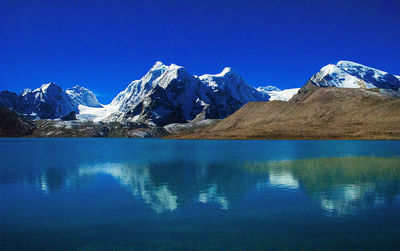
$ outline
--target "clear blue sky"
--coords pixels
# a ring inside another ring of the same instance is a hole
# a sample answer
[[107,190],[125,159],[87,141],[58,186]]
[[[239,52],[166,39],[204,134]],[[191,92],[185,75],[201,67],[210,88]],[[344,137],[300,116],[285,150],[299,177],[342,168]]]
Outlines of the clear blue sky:
[[226,66],[231,66],[252,85],[275,85],[281,88],[299,87],[305,83],[309,77],[325,65],[340,60],[350,60],[400,75],[400,0],[374,1],[365,0],[359,1],[199,1],[194,0],[178,1],[163,0],[158,1],[144,0],[140,1],[98,0],[94,1],[52,0],[48,1],[0,0],[0,88],[18,92],[24,88],[35,88],[46,82],[55,82],[65,89],[75,84],[81,84],[93,90],[103,103],[107,103],[133,80],[138,79],[158,60],[168,64],[173,63],[184,66],[191,74],[218,73]]

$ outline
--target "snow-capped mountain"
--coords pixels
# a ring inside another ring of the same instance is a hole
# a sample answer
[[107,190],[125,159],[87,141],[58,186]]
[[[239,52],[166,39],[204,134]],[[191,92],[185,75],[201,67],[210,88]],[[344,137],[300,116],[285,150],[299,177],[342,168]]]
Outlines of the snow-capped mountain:
[[78,112],[78,104],[73,100],[57,85],[53,83],[49,83],[41,86],[41,87],[34,90],[25,89],[20,95],[6,91],[1,92],[0,97],[0,103],[8,107],[21,114],[24,114],[44,119],[53,119],[58,118],[71,112]]
[[293,97],[300,89],[301,88],[294,88],[282,90],[274,86],[261,86],[257,88],[257,91],[266,93],[267,94],[270,96],[269,101],[277,100],[286,101],[287,101]]
[[234,71],[229,67],[225,67],[221,73],[213,75],[209,74],[202,75],[199,78],[212,89],[214,93],[221,92],[225,93],[244,104],[251,101],[255,101],[268,100],[269,96],[265,93],[261,93],[256,89],[248,84],[239,74]]
[[73,100],[57,85],[53,83],[48,83],[34,90],[26,89],[19,95],[6,91],[1,92],[0,97],[0,103],[8,107],[21,114],[26,114],[35,117],[45,119],[53,119],[58,118],[72,112],[78,112],[78,104]]
[[151,123],[158,125],[164,125],[172,123],[182,123],[198,119],[216,119],[228,116],[248,102],[253,101],[267,101],[269,97],[266,93],[259,92],[253,87],[246,83],[239,75],[229,68],[225,68],[220,74],[212,75],[209,74],[198,77],[190,74],[181,66],[173,64],[168,66],[158,61],[140,80],[134,81],[111,102],[110,106],[114,107],[118,107],[118,112],[111,115],[108,119],[120,121],[137,121]]
[[[300,88],[295,88],[283,90],[273,86],[267,86],[255,88],[250,85],[237,73],[227,66],[222,72],[217,74],[207,74],[200,76],[191,75],[184,67],[173,64],[167,65],[157,61],[150,70],[140,79],[132,82],[107,105],[101,105],[93,93],[84,87],[78,86],[63,91],[59,86],[53,83],[46,84],[34,90],[26,89],[19,94],[6,91],[0,92],[0,105],[8,107],[21,114],[26,114],[36,118],[49,119],[59,118],[72,112],[77,113],[78,120],[85,120],[109,122],[143,122],[151,125],[162,126],[173,123],[197,122],[208,119],[220,119],[229,116],[248,102],[257,101],[281,100],[286,101],[298,92]],[[365,88],[379,88],[381,93],[394,96],[400,95],[400,77],[363,65],[347,61],[340,61],[336,65],[332,64],[326,66],[313,76],[301,92],[305,90],[307,85],[322,87]]]
[[67,114],[73,111],[77,111],[77,104],[63,91],[61,87],[53,83],[43,84],[40,88],[38,88],[32,91],[23,93],[21,96],[24,101],[26,108],[25,113],[30,114],[35,113],[38,117],[43,118],[57,118]]
[[356,63],[348,61],[340,61],[336,64],[330,64],[325,66],[316,74],[309,79],[316,85],[322,87],[331,87],[354,88],[372,88],[391,89],[395,91],[398,91],[400,87],[400,78],[386,72],[369,67]]
[[76,102],[81,105],[92,107],[102,107],[102,105],[101,105],[92,91],[84,87],[78,85],[75,86],[66,90],[66,93]]

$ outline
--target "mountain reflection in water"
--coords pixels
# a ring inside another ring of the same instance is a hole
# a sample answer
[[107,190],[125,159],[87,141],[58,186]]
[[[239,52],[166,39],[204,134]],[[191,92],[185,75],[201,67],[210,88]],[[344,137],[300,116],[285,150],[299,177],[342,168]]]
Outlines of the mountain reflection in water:
[[320,202],[321,208],[327,211],[328,215],[334,216],[338,216],[356,213],[360,209],[364,209],[378,206],[384,203],[395,203],[399,196],[400,186],[400,158],[362,157],[353,157],[351,158],[329,158],[307,159],[292,161],[284,161],[246,164],[246,169],[253,173],[269,173],[270,186],[284,187],[290,189],[298,189],[298,184],[314,199]]
[[305,159],[289,161],[279,161],[232,163],[159,162],[141,165],[126,163],[101,163],[93,165],[83,165],[65,170],[54,168],[41,170],[36,179],[30,174],[24,178],[25,183],[28,180],[47,193],[63,189],[75,190],[98,175],[108,175],[112,177],[125,189],[129,190],[133,197],[141,200],[157,213],[173,212],[181,206],[189,203],[216,204],[220,210],[229,210],[231,203],[238,197],[245,196],[248,191],[255,187],[261,192],[267,193],[277,189],[283,191],[293,191],[304,190],[312,199],[317,201],[328,216],[341,216],[355,214],[360,210],[398,202],[400,187],[400,158],[365,157],[348,157],[344,158],[325,158]]

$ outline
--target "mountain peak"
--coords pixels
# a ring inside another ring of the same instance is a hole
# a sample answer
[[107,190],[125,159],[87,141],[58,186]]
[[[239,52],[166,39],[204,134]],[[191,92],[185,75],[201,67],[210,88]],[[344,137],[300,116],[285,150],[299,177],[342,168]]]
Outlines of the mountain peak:
[[341,60],[336,63],[337,66],[344,65],[359,65],[363,66],[361,64],[351,61],[345,60]]
[[198,77],[190,74],[184,67],[173,64],[168,66],[160,62],[156,62],[151,70],[139,80],[134,81],[112,101],[113,107],[117,107],[118,112],[108,118],[111,120],[115,119],[119,121],[127,120],[132,121],[142,121],[154,123],[158,125],[163,125],[167,123],[180,123],[190,121],[202,117],[206,119],[223,118],[231,114],[243,105],[251,101],[267,101],[269,96],[264,93],[258,91],[251,86],[229,67],[225,67],[219,74],[206,74]]
[[325,66],[320,69],[319,73],[323,76],[325,76],[335,71],[340,69],[340,67],[339,67],[335,64],[329,64]]
[[156,61],[152,68],[158,68],[162,66],[165,66],[162,61]]
[[236,75],[238,74],[230,67],[225,67],[222,71],[221,73],[214,75],[216,76],[220,76],[218,77],[224,76],[229,74]]
[[20,95],[14,94],[12,98],[15,100],[11,100],[9,94],[5,93],[0,98],[0,102],[5,103],[11,108],[21,114],[26,114],[32,116],[36,118],[47,119],[53,119],[58,118],[73,111],[78,112],[78,107],[77,103],[68,96],[66,92],[63,91],[61,87],[52,82],[50,83],[44,84],[40,87],[34,90],[26,89],[22,91]]
[[76,102],[81,105],[83,105],[91,107],[102,107],[102,105],[101,105],[92,91],[84,87],[77,85],[75,85],[75,86],[66,90],[66,93]]
[[34,90],[33,92],[47,92],[49,90],[53,90],[62,91],[62,88],[56,84],[52,82],[51,82],[44,84],[40,87]]
[[90,90],[84,87],[79,85],[77,85],[73,86],[73,87],[66,90],[67,92],[72,90],[77,91],[90,91]]
[[162,69],[164,69],[168,68],[168,66],[162,62],[160,61],[156,61],[150,70],[150,71],[154,71]]
[[86,89],[86,88],[79,85],[76,85],[71,88],[68,89]]
[[318,86],[327,87],[356,88],[375,88],[390,89],[397,91],[400,86],[400,82],[398,78],[393,75],[383,71],[357,63],[350,61],[341,60],[336,64],[329,64],[321,68],[318,73],[311,77],[311,80]]
[[53,82],[49,82],[49,83],[44,84],[40,87],[44,89],[45,89],[54,87],[59,86]]
[[169,66],[160,61],[156,61],[155,63],[150,70],[150,71],[154,71],[162,69],[165,70],[173,70],[183,68],[185,67],[179,66],[177,65],[172,63],[172,64],[169,65]]
[[231,67],[224,67],[223,71],[219,74],[226,74],[233,71]]
[[239,74],[234,71],[231,67],[225,67],[220,73],[216,74],[205,74],[198,77],[202,80],[204,80],[217,77],[218,78],[224,77],[228,75],[235,75],[239,76]]

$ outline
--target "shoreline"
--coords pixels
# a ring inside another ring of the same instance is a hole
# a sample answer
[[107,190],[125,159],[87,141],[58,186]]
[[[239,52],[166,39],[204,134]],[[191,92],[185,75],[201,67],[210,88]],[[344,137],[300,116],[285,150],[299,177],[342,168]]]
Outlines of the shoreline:
[[205,140],[216,140],[214,141],[222,140],[226,141],[233,140],[238,140],[242,141],[246,140],[253,141],[266,141],[281,140],[296,141],[306,140],[315,141],[334,141],[338,140],[347,141],[351,140],[360,141],[374,140],[379,141],[400,141],[400,138],[245,138],[241,137],[235,138],[232,137],[208,138],[172,137],[67,137],[59,136],[61,137],[53,136],[48,137],[26,136],[0,136],[0,139],[18,138],[31,139],[47,139],[64,138],[87,139],[91,138],[96,139],[149,139],[172,140],[198,140],[196,141]]

